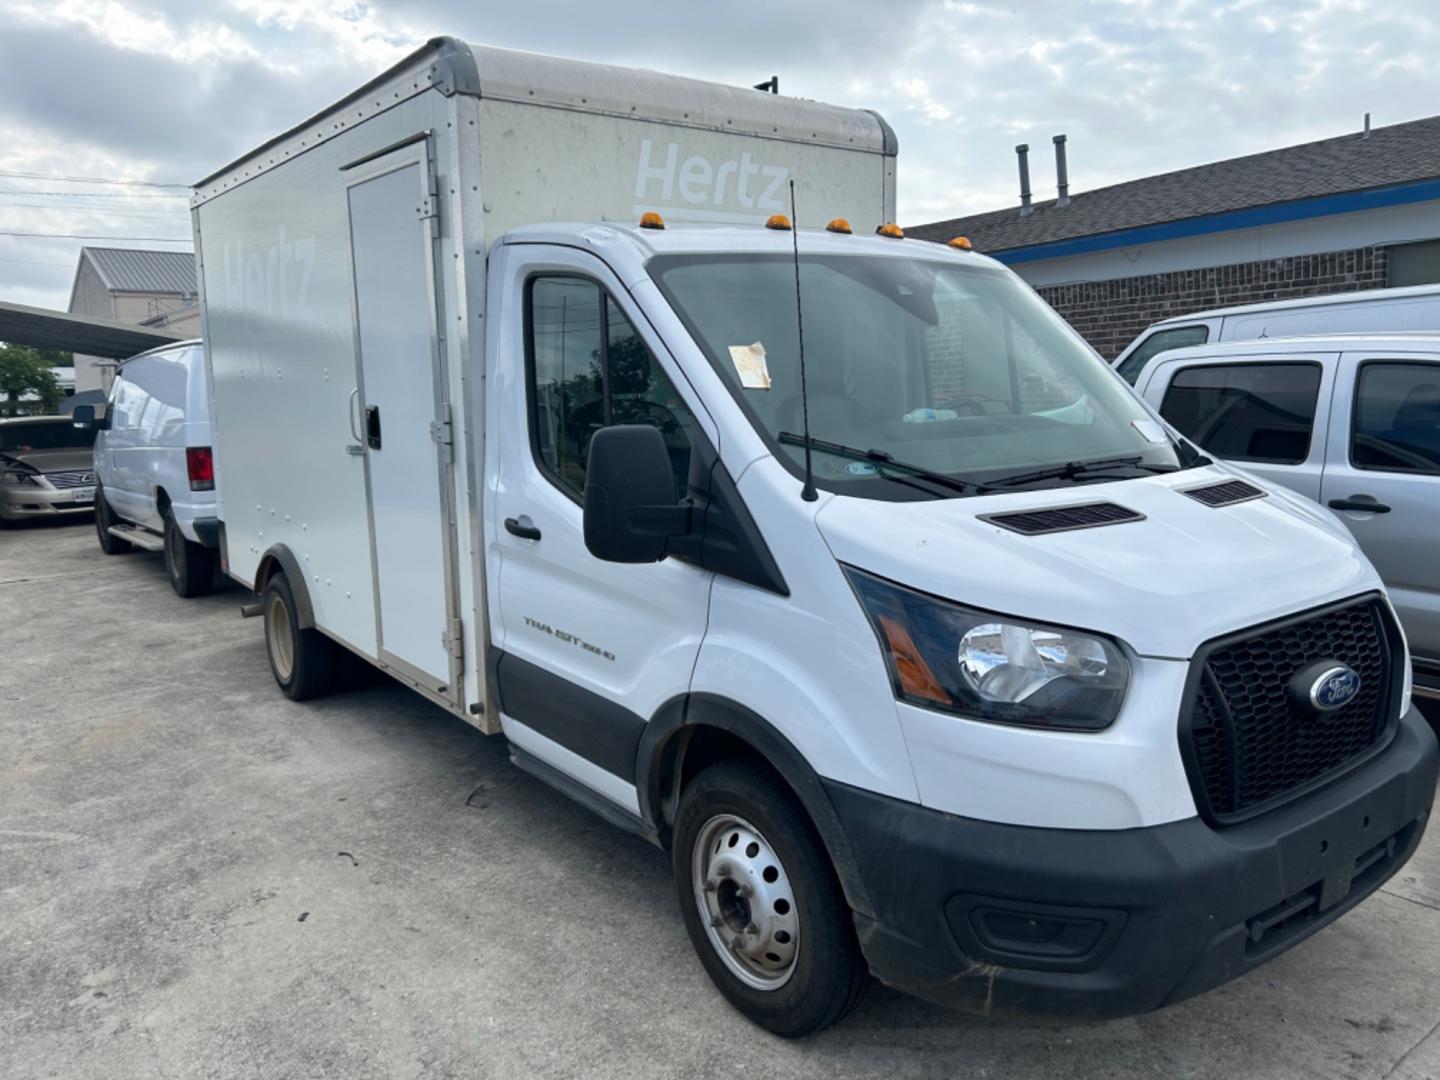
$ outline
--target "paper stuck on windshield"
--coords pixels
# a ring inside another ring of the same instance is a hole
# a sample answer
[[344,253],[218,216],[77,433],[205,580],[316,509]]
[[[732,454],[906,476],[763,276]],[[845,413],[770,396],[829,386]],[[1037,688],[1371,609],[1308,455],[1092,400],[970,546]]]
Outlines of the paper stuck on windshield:
[[765,348],[759,341],[752,344],[739,346],[733,345],[729,347],[731,357],[743,388],[767,390],[771,388],[771,378],[767,368]]

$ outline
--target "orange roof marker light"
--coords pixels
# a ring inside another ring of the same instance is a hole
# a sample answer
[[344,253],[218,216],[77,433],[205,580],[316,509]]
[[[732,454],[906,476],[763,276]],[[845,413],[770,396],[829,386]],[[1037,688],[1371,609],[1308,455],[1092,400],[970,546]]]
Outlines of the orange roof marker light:
[[894,223],[887,223],[878,227],[876,231],[877,235],[897,239],[904,239],[904,234],[903,229]]
[[835,218],[828,223],[825,230],[832,233],[847,234],[852,234],[853,230],[850,224],[846,219],[840,218]]
[[664,230],[666,227],[664,220],[659,213],[652,211],[643,213],[639,222],[639,227],[646,229]]
[[957,236],[948,241],[947,246],[961,250],[968,251],[972,250],[973,246],[968,237],[962,236]]
[[789,218],[782,214],[777,213],[769,217],[765,226],[768,229],[783,231],[789,231],[792,227]]

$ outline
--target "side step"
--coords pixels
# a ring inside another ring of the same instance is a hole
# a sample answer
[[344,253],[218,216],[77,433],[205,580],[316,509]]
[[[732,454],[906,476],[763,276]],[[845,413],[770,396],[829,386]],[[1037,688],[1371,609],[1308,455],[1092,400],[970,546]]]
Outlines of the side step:
[[162,552],[165,546],[163,537],[142,528],[126,525],[114,525],[107,529],[108,533],[128,542],[134,546],[147,551],[156,552]]

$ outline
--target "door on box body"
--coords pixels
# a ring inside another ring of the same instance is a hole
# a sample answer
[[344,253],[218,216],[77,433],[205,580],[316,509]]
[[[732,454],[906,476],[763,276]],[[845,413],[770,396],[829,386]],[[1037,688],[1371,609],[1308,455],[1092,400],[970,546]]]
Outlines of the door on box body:
[[356,167],[346,181],[351,246],[358,383],[351,399],[352,431],[366,460],[366,481],[380,659],[404,678],[455,704],[461,695],[450,476],[452,462],[437,316],[435,264],[437,221],[426,139]]

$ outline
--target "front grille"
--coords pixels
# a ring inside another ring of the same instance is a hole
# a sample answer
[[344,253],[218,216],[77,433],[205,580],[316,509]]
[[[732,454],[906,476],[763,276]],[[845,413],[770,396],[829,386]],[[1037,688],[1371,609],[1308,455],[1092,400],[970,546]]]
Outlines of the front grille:
[[1087,528],[1143,520],[1145,515],[1113,503],[1100,502],[1030,511],[1024,511],[980,516],[980,518],[1000,527],[1027,535],[1034,535]]
[[45,473],[44,477],[54,488],[61,489],[94,486],[95,482],[94,473],[89,470],[70,470]]
[[[1380,746],[1390,734],[1400,671],[1393,661],[1398,641],[1388,612],[1378,598],[1367,597],[1262,627],[1205,646],[1195,660],[1188,707],[1182,714],[1182,741],[1197,802],[1212,820],[1223,824],[1249,817],[1296,795],[1354,765]],[[1361,677],[1360,691],[1350,703],[1331,713],[1317,713],[1292,697],[1289,685],[1295,674],[1321,660],[1347,664]]]
[[1242,480],[1231,480],[1198,488],[1182,489],[1181,493],[1209,507],[1217,508],[1264,497],[1267,492]]

